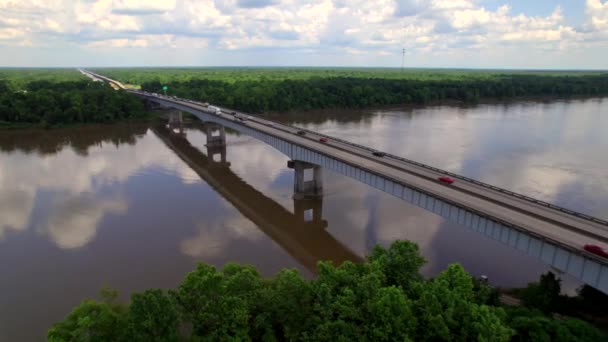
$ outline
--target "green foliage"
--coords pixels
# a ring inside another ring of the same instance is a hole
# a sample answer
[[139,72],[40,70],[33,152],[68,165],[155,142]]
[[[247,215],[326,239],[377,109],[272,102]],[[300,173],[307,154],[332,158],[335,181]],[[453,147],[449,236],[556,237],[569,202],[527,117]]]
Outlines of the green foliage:
[[448,340],[455,339],[461,341],[477,340],[482,341],[508,341],[511,335],[511,330],[503,324],[500,318],[501,314],[500,310],[483,305],[479,305],[474,302],[475,297],[473,280],[460,265],[455,264],[450,266],[435,279],[425,283],[420,283],[416,285],[417,298],[415,302],[415,315],[418,319],[421,327],[416,340]]
[[474,279],[474,297],[475,297],[474,301],[479,304],[483,304],[491,306],[498,306],[500,303],[500,293],[498,289],[491,286],[487,284],[487,282],[478,279]]
[[530,283],[522,292],[521,296],[523,305],[534,308],[546,313],[552,312],[557,310],[560,302],[561,280],[557,279],[551,271],[542,275],[539,283]]
[[511,76],[575,77],[601,74],[601,72],[585,71],[546,71],[459,69],[407,69],[403,70],[391,68],[342,68],[300,67],[218,67],[204,68],[107,68],[95,69],[94,71],[127,84],[138,85],[156,80],[161,85],[158,89],[171,82],[183,82],[191,80],[208,80],[235,83],[246,81],[266,81],[301,80],[339,78],[382,79],[393,80],[454,81],[477,80],[485,80]]
[[126,320],[125,341],[140,341],[144,342],[151,341],[178,341],[180,337],[178,331],[180,320],[179,312],[173,299],[162,291],[158,289],[147,290],[140,294],[133,294]]
[[169,94],[191,99],[206,101],[246,111],[260,112],[333,108],[359,108],[410,103],[421,104],[439,101],[459,101],[473,104],[484,98],[510,98],[518,96],[547,96],[608,95],[608,77],[600,72],[564,72],[473,70],[407,70],[401,73],[398,69],[364,68],[163,68],[136,68],[132,69],[101,69],[96,71],[123,82],[137,84],[147,91],[160,93],[163,86],[168,84]]
[[385,277],[384,281],[386,285],[398,286],[407,291],[409,290],[412,283],[421,281],[420,269],[426,261],[420,254],[417,244],[407,241],[395,241],[388,250],[378,246],[373,249],[371,254],[368,259],[371,264],[378,268]]
[[38,81],[47,81],[55,83],[60,82],[69,82],[82,81],[88,78],[74,69],[48,68],[0,68],[0,91],[4,91],[7,89],[2,86],[3,82],[12,89],[19,90],[25,89],[28,83]]
[[248,339],[251,321],[255,318],[250,313],[252,312],[262,286],[262,281],[257,271],[251,266],[241,266],[233,264],[227,264],[222,272],[217,272],[214,267],[200,263],[196,270],[188,274],[178,290],[177,297],[186,318],[190,320],[193,325],[193,334],[198,337],[213,340],[223,338],[238,340],[244,340]]
[[50,342],[65,342],[72,341],[76,342],[115,341],[120,340],[124,331],[126,331],[125,318],[126,309],[121,305],[113,303],[117,296],[116,291],[105,288],[100,291],[101,301],[89,300],[85,300],[78,306],[62,321],[52,326],[48,332],[47,337]]
[[559,342],[574,341],[580,342],[587,341],[604,341],[608,339],[597,329],[589,324],[578,319],[567,318],[565,319],[554,319],[544,315],[541,311],[522,308],[512,308],[508,309],[507,322],[515,331],[512,341],[561,341]]
[[[424,280],[418,272],[425,260],[419,255],[417,246],[410,242],[396,241],[387,249],[376,247],[366,262],[361,264],[346,262],[336,267],[327,261],[318,263],[319,273],[315,279],[305,280],[296,270],[284,270],[271,279],[262,279],[254,267],[228,264],[219,272],[215,267],[203,264],[187,275],[177,290],[168,294],[160,290],[150,290],[131,296],[131,303],[126,309],[110,303],[116,298],[116,293],[109,290],[103,291],[104,302],[85,301],[63,321],[56,324],[48,331],[50,341],[304,341],[540,341],[598,341],[604,337],[594,328],[580,320],[570,319],[557,320],[524,308],[506,310],[487,304],[489,290],[478,283],[459,265],[451,265],[435,279]],[[187,336],[180,335],[180,327],[192,326]],[[550,277],[540,282],[551,288],[553,281]]]
[[0,124],[36,124],[44,127],[65,124],[103,122],[114,122],[132,118],[141,118],[147,114],[141,100],[123,91],[116,91],[106,84],[90,81],[75,70],[16,69],[4,70],[0,69]]

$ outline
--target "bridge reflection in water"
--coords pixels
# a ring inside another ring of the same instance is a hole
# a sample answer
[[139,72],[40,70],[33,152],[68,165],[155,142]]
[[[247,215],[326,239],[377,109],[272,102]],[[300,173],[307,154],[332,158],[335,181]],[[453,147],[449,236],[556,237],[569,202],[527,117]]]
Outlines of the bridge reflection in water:
[[[166,127],[156,126],[152,130],[156,136],[203,180],[267,235],[271,238],[307,269],[313,273],[317,273],[317,262],[323,260],[332,261],[336,266],[346,261],[361,262],[363,259],[337,240],[326,231],[327,223],[322,217],[322,197],[294,196],[294,213],[291,212],[244,181],[230,169],[230,163],[226,161],[226,146],[219,144],[207,144],[207,154],[203,153],[186,139],[183,129],[176,132],[168,124]],[[209,135],[213,130],[204,126],[204,131]],[[214,154],[222,156],[217,161],[213,158]]]

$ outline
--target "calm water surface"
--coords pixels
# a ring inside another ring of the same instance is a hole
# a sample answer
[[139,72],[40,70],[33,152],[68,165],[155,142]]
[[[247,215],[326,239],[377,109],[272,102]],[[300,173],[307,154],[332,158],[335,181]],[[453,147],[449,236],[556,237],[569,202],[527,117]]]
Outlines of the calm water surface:
[[[200,125],[188,127],[185,139],[170,133],[162,127],[118,125],[42,131],[0,131],[0,341],[43,340],[48,326],[61,319],[85,297],[94,297],[102,286],[117,288],[126,299],[130,293],[152,287],[173,288],[201,261],[220,266],[229,261],[253,264],[266,276],[286,267],[298,268],[307,276],[314,276],[317,259],[360,261],[374,244],[387,244],[396,239],[409,239],[418,243],[428,262],[423,271],[431,277],[453,262],[461,262],[473,275],[486,274],[495,285],[520,286],[535,279],[548,268],[540,262],[485,237],[340,175],[325,171],[325,196],[321,201],[303,202],[292,199],[293,171],[287,168],[287,157],[253,138],[228,131],[225,163],[210,157]],[[330,112],[283,116],[281,120],[364,144],[603,218],[608,220],[608,99],[470,106],[340,113]],[[572,288],[578,285],[566,277],[565,284]]]

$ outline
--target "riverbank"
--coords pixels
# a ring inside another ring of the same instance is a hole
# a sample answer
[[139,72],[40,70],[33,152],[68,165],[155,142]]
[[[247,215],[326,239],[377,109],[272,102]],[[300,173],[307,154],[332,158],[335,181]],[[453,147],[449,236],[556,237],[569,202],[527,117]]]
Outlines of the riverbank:
[[54,129],[52,130],[74,128],[76,129],[90,127],[102,126],[127,125],[135,125],[153,123],[158,119],[158,112],[147,112],[143,117],[123,119],[116,122],[96,122],[82,123],[78,122],[72,123],[60,123],[56,124],[40,123],[20,123],[0,122],[0,130],[8,131],[15,130],[26,130],[30,129],[35,130],[45,130]]

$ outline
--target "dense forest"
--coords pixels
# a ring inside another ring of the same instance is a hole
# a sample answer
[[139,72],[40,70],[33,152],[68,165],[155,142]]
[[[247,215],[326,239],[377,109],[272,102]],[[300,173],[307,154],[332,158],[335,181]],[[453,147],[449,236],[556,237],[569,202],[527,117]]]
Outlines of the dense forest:
[[538,76],[545,77],[558,76],[563,77],[567,76],[572,77],[601,75],[605,73],[595,71],[515,70],[465,69],[420,69],[370,68],[346,68],[333,67],[329,68],[317,67],[227,67],[155,68],[145,68],[105,68],[92,70],[101,74],[128,84],[137,85],[156,80],[164,84],[172,82],[183,82],[191,80],[212,80],[230,83],[236,83],[244,81],[253,81],[268,80],[272,81],[293,80],[307,80],[315,78],[352,78],[402,80],[443,81],[489,80],[512,76]]
[[205,101],[228,107],[251,112],[273,112],[330,108],[363,108],[386,105],[413,104],[422,104],[452,101],[475,103],[483,99],[502,99],[518,97],[536,97],[601,96],[608,95],[608,73],[567,71],[532,71],[433,69],[407,69],[403,70],[383,68],[146,68],[116,69],[95,70],[105,75],[150,92],[161,92],[162,86],[168,86],[168,94],[186,98]]
[[[233,82],[203,79],[196,79],[168,82],[169,93],[180,97],[205,101],[236,109],[253,112],[304,110],[323,108],[362,108],[386,105],[407,104],[422,104],[445,101],[459,101],[467,103],[475,103],[484,98],[510,98],[522,96],[556,96],[563,97],[579,95],[591,96],[608,95],[608,75],[564,76],[511,75],[491,78],[467,78],[460,80],[448,80],[388,79],[348,77],[272,80],[268,79],[248,80]],[[151,92],[159,92],[164,84],[157,80],[141,83],[141,89]]]
[[103,83],[90,81],[75,70],[54,70],[20,69],[18,70],[0,70],[0,126],[9,126],[31,125],[52,126],[61,124],[114,122],[128,119],[145,117],[146,112],[141,100],[122,91],[116,91]]
[[[483,99],[501,99],[525,96],[548,96],[555,97],[608,95],[608,74],[595,72],[565,72],[466,70],[413,70],[350,68],[243,68],[157,69],[133,68],[129,69],[102,69],[96,71],[134,87],[151,92],[162,92],[163,86],[168,86],[168,94],[191,99],[205,101],[232,108],[250,112],[283,112],[293,110],[352,108],[365,108],[385,105],[422,104],[452,101],[475,103]],[[115,91],[100,82],[92,82],[75,70],[55,69],[0,69],[0,125],[47,125],[114,122],[143,117],[146,113],[142,101],[122,91]]]
[[[364,263],[356,264],[346,262],[338,267],[320,261],[318,277],[307,281],[296,270],[284,270],[272,278],[263,280],[254,267],[228,264],[220,271],[209,265],[201,264],[185,278],[176,290],[152,289],[133,294],[129,304],[117,303],[115,290],[103,290],[101,300],[85,300],[63,320],[48,330],[48,341],[252,341],[542,341],[598,341],[607,339],[600,331],[582,320],[554,314],[560,299],[560,282],[550,272],[522,291],[523,306],[505,307],[500,305],[497,291],[481,281],[475,280],[457,264],[451,265],[434,279],[424,280],[419,271],[424,262],[416,244],[397,240],[387,249],[376,247]],[[581,302],[592,301],[599,307],[606,303],[605,295],[591,295],[581,292]]]

